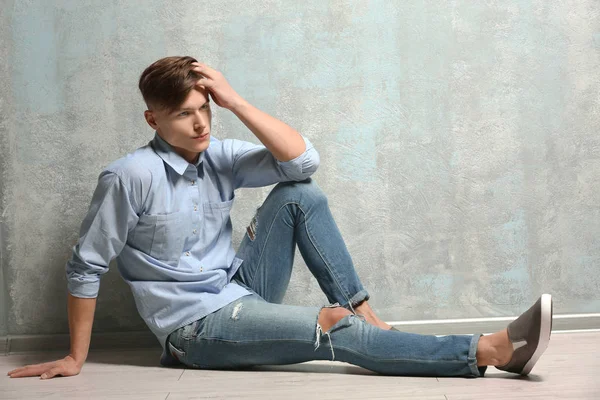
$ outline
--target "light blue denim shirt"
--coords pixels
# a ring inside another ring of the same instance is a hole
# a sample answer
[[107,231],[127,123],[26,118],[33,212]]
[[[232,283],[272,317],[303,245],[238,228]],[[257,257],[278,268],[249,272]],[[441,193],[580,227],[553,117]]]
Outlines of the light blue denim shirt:
[[108,271],[109,262],[116,257],[119,271],[131,288],[139,314],[164,347],[161,362],[165,365],[172,364],[173,360],[169,352],[165,351],[166,339],[171,332],[219,309],[250,292],[230,280],[244,260],[237,258],[231,243],[232,227],[230,212],[234,199],[234,190],[243,187],[261,187],[279,182],[304,180],[315,172],[319,164],[319,154],[305,137],[306,151],[293,160],[281,162],[264,146],[234,139],[219,140],[211,136],[209,148],[201,153],[196,165],[189,163],[175,152],[157,133],[149,144],[114,162],[101,173],[89,210],[81,226],[80,237],[66,266],[68,289],[73,296],[83,298],[96,298],[99,290],[100,276]]

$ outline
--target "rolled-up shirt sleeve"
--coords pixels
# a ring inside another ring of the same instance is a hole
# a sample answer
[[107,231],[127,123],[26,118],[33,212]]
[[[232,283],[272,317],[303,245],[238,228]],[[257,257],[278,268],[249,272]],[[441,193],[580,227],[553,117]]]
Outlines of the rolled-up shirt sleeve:
[[275,183],[289,181],[299,181],[309,178],[317,169],[320,162],[319,154],[308,138],[303,137],[306,147],[305,151],[297,157],[288,161],[279,161],[273,155],[265,146],[243,141],[232,139],[231,144],[232,168],[235,188],[246,187],[258,187],[267,186]]
[[120,253],[126,243],[128,232],[135,227],[139,218],[136,213],[138,203],[126,185],[117,174],[109,171],[104,171],[100,176],[87,214],[82,223],[78,241],[73,248],[72,256],[66,265],[66,274],[68,290],[71,295],[82,298],[96,298],[98,293],[100,284],[100,276],[107,272],[109,263]]

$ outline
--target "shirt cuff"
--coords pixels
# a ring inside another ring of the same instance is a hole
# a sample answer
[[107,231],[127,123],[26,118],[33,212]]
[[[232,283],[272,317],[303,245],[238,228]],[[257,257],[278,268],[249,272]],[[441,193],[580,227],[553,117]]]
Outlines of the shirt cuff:
[[306,179],[312,175],[318,168],[320,161],[319,155],[309,139],[303,136],[306,147],[305,151],[300,155],[292,160],[284,161],[277,161],[283,172],[291,179],[299,181]]
[[74,277],[70,277],[72,278],[67,278],[67,287],[70,294],[75,297],[82,298],[96,298],[98,294],[100,285],[100,281],[81,281]]

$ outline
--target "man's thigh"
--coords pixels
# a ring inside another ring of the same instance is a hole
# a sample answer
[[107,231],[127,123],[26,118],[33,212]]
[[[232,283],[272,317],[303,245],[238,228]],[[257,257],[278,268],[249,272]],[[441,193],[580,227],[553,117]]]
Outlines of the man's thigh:
[[[297,363],[319,358],[320,352],[315,355],[314,348],[319,307],[305,307],[268,303],[258,295],[254,294],[239,299],[202,319],[191,336],[180,340],[180,345],[185,353],[184,361],[187,365],[203,368],[237,368],[255,365]],[[325,352],[321,355],[325,358],[329,355]]]
[[241,258],[243,262],[233,278],[243,283],[257,293],[266,300],[273,303],[281,303],[285,294],[291,277],[296,247],[294,232],[294,219],[286,205],[277,201],[277,197],[266,200],[257,210],[251,221],[236,253],[236,257]]

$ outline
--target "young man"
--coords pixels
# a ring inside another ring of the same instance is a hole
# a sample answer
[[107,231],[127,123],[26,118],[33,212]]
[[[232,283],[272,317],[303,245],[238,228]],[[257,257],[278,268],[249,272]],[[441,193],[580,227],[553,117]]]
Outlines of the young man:
[[[117,257],[119,271],[131,287],[139,313],[163,346],[162,364],[206,368],[235,368],[266,364],[280,364],[332,359],[348,362],[384,374],[434,376],[483,376],[488,365],[527,375],[548,344],[552,319],[552,300],[547,294],[505,329],[490,335],[452,335],[440,337],[399,332],[381,321],[368,305],[369,294],[362,286],[322,191],[310,177],[319,166],[319,156],[310,141],[282,122],[254,108],[233,90],[222,74],[190,57],[168,57],[151,64],[143,73],[138,84],[148,108],[144,118],[157,133],[152,142],[110,165],[102,172],[71,260],[67,263],[69,324],[71,335],[71,352],[64,360],[28,366],[9,372],[10,377],[41,375],[42,379],[79,374],[87,357],[100,278],[113,258]],[[320,308],[280,305],[289,282],[296,243],[304,259],[332,305]],[[232,226],[229,214],[237,188],[267,186],[278,182],[253,219],[236,254],[231,245]],[[210,98],[219,106],[232,111],[265,146],[260,146],[237,140],[212,138]]]

